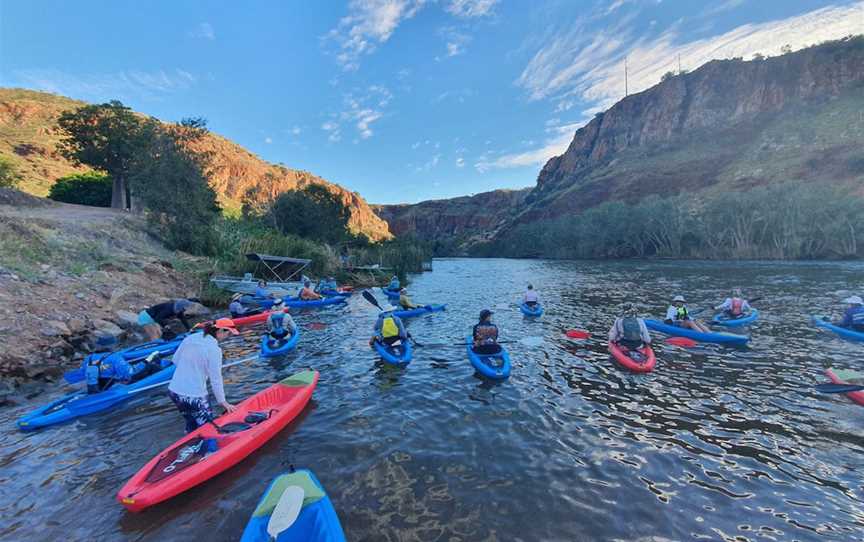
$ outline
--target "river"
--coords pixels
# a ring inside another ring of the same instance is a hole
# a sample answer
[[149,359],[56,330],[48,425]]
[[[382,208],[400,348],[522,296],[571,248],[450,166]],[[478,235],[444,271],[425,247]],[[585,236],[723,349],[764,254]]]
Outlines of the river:
[[[114,499],[117,490],[148,460],[183,434],[183,422],[162,390],[134,400],[116,411],[27,434],[16,431],[15,418],[69,389],[58,385],[29,403],[0,410],[0,540],[137,540],[208,541],[237,540],[268,481],[291,465],[313,469],[328,491],[350,541],[666,540],[864,540],[864,410],[841,395],[817,394],[812,384],[825,381],[823,365],[858,369],[864,366],[864,345],[843,341],[808,324],[807,314],[838,312],[838,299],[864,291],[864,263],[578,262],[436,259],[434,272],[412,277],[411,290],[416,302],[447,303],[449,310],[410,321],[409,329],[420,343],[460,343],[483,307],[491,307],[510,350],[514,372],[508,381],[493,384],[476,377],[461,346],[417,348],[413,362],[405,369],[383,366],[366,344],[377,311],[356,294],[345,307],[295,315],[304,328],[298,349],[284,358],[246,363],[226,370],[226,392],[235,402],[302,368],[313,367],[322,375],[312,402],[300,418],[237,467],[168,502],[138,514],[127,513]],[[665,345],[656,333],[658,367],[648,375],[632,375],[610,361],[604,338],[620,303],[638,299],[645,314],[661,315],[673,293],[685,293],[692,309],[719,302],[733,286],[742,286],[763,312],[746,350],[703,345],[692,350]],[[539,289],[547,314],[529,322],[518,312],[517,299],[529,280]],[[261,328],[249,328],[226,349],[229,360],[256,350]],[[567,340],[565,329],[591,330],[592,341]]]

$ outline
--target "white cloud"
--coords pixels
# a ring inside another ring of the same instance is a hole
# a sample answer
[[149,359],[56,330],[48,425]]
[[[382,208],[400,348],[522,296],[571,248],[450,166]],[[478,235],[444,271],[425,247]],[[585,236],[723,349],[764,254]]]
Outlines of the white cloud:
[[453,15],[463,18],[473,18],[486,16],[491,14],[493,8],[498,2],[498,0],[450,0],[444,9]]
[[720,13],[732,10],[744,4],[746,0],[726,0],[716,5],[705,10],[702,15],[705,16],[709,16],[716,15]]
[[434,154],[430,159],[430,160],[415,169],[416,172],[429,171],[438,165],[442,154]]
[[327,121],[322,124],[321,129],[328,133],[328,140],[331,142],[337,142],[341,140],[341,128],[339,124],[333,121]]
[[181,69],[150,71],[132,70],[110,73],[75,74],[53,69],[25,69],[13,71],[11,85],[45,91],[94,102],[118,99],[122,101],[133,101],[138,99],[157,100],[167,95],[187,90],[197,83],[197,76]]
[[546,132],[550,135],[539,148],[532,149],[525,151],[505,154],[493,159],[486,154],[479,157],[474,166],[478,172],[483,173],[491,169],[496,169],[543,165],[550,157],[562,154],[567,148],[572,140],[576,130],[583,125],[586,119],[578,122],[563,124],[558,124],[558,119],[553,119],[547,123]]
[[787,19],[740,26],[723,34],[704,39],[681,43],[678,28],[673,27],[655,39],[637,38],[634,28],[616,28],[613,33],[606,29],[587,37],[582,28],[556,36],[533,57],[517,81],[534,100],[552,97],[561,99],[574,95],[604,107],[610,105],[622,97],[624,88],[623,57],[628,57],[628,84],[631,92],[639,92],[659,82],[663,74],[676,66],[679,54],[683,68],[692,70],[711,60],[738,57],[748,58],[757,52],[766,55],[780,54],[781,47],[788,44],[794,49],[860,32],[864,18],[864,1],[851,5],[825,8]]
[[302,130],[299,126],[295,126],[290,129],[290,133],[295,136],[297,136],[301,134]]
[[265,137],[264,142],[267,144],[272,144],[273,141],[271,137]]
[[202,22],[193,29],[189,31],[189,35],[194,38],[197,38],[211,40],[215,40],[215,32],[213,27],[210,23],[206,22]]
[[460,168],[464,167],[465,163],[465,161],[463,157],[458,157],[456,160],[456,165],[459,169]]
[[401,22],[412,17],[423,7],[425,0],[352,0],[349,5],[349,14],[341,19],[336,28],[330,31],[326,36],[338,43],[337,61],[347,70],[356,70],[359,66],[359,60],[363,55],[371,53],[380,45],[388,40]]
[[360,139],[368,139],[374,135],[372,124],[385,116],[383,109],[389,104],[393,97],[392,93],[386,87],[379,85],[371,85],[361,92],[349,93],[343,96],[343,110],[337,114],[330,114],[331,119],[322,125],[322,129],[330,133],[329,141],[339,141],[341,137],[342,123],[354,124]]

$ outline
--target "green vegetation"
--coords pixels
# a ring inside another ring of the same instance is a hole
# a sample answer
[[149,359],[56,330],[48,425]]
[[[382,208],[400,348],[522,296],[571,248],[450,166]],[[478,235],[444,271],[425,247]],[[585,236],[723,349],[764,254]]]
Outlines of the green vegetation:
[[59,178],[51,188],[48,197],[53,200],[61,202],[100,207],[111,207],[112,181],[109,175],[96,172],[77,173]]
[[269,224],[285,235],[293,235],[325,243],[335,244],[351,239],[348,223],[351,215],[349,207],[335,194],[322,185],[310,184],[300,189],[286,191],[279,194],[270,202],[256,205],[252,202],[259,201],[255,188],[247,194],[243,206],[243,215],[252,220]]
[[21,180],[21,177],[12,161],[5,157],[0,156],[0,188],[15,188]]
[[741,192],[706,193],[701,200],[685,194],[663,199],[654,195],[632,205],[619,202],[606,202],[577,215],[517,226],[501,239],[478,249],[481,255],[503,255],[516,257],[587,258],[669,257],[678,258],[735,259],[787,259],[854,258],[864,256],[861,226],[864,222],[864,201],[852,195],[849,189],[832,185],[816,185],[805,183],[784,183]]

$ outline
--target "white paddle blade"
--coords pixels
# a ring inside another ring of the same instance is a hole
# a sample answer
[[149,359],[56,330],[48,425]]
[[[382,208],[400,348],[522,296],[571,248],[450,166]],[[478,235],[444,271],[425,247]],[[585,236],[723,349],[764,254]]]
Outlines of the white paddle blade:
[[295,522],[302,508],[305,494],[303,489],[298,486],[289,486],[284,491],[272,513],[267,526],[267,531],[270,536],[275,539]]

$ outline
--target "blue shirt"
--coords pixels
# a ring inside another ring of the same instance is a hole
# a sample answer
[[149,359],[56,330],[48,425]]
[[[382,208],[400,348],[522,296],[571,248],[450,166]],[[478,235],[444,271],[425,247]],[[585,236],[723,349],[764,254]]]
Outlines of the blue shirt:
[[856,307],[851,307],[845,312],[844,317],[840,325],[847,328],[858,327],[864,327],[864,306],[854,306]]
[[255,292],[255,297],[260,297],[265,298],[270,297],[270,294],[268,290],[259,286],[260,287],[256,287]]
[[396,290],[400,289],[400,283],[398,279],[393,279],[395,280],[391,280],[390,285],[389,283],[388,289],[392,290]]

